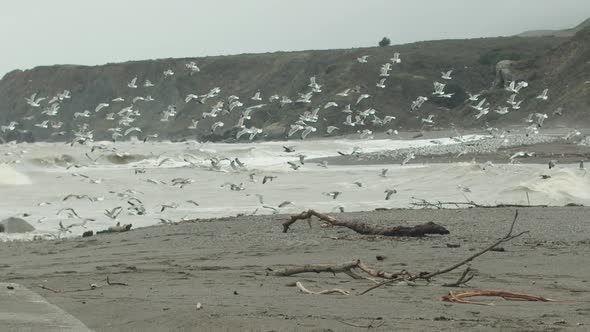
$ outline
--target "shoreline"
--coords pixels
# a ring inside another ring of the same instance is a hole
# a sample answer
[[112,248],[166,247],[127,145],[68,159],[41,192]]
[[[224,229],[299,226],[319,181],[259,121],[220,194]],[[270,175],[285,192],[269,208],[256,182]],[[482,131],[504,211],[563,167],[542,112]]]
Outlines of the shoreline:
[[[451,234],[414,238],[392,238],[360,235],[343,228],[321,228],[316,218],[310,228],[305,222],[295,223],[287,233],[283,233],[281,224],[289,215],[248,216],[200,220],[171,225],[155,225],[121,233],[54,241],[0,243],[0,271],[3,281],[15,282],[31,288],[96,331],[217,330],[345,330],[359,330],[340,322],[366,325],[376,318],[385,325],[375,330],[482,330],[507,329],[514,330],[582,328],[590,323],[587,313],[590,293],[587,289],[590,266],[582,263],[590,252],[586,233],[589,207],[521,208],[515,231],[531,231],[527,235],[502,245],[505,251],[487,253],[470,263],[478,273],[465,289],[493,289],[527,293],[567,301],[559,304],[505,301],[501,299],[481,299],[495,302],[496,306],[479,306],[443,303],[438,299],[451,289],[439,285],[457,279],[462,270],[439,276],[431,283],[413,287],[403,285],[384,287],[362,296],[354,295],[372,285],[369,281],[352,279],[344,274],[316,273],[287,277],[268,276],[267,268],[278,269],[299,264],[340,263],[357,258],[374,267],[389,271],[432,271],[457,262],[490,244],[505,234],[514,215],[515,208],[425,210],[413,209],[329,214],[343,221],[359,221],[382,226],[409,225],[432,221],[447,227]],[[299,281],[312,290],[339,288],[351,291],[353,295],[306,295],[287,285]],[[58,293],[39,288],[38,284],[57,290],[82,290]],[[106,278],[126,285],[102,286]],[[88,283],[101,285],[99,289],[89,290]],[[449,243],[458,244],[460,248],[448,248]],[[384,256],[384,260],[376,260],[375,256]]]

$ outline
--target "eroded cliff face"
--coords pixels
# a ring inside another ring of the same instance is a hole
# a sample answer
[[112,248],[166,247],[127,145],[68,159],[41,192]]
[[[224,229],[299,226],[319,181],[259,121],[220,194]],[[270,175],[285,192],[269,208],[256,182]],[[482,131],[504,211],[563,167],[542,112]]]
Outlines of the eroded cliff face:
[[[588,52],[581,50],[585,36],[577,35],[570,40],[557,38],[497,38],[435,41],[385,47],[359,49],[257,54],[197,58],[148,60],[96,66],[59,65],[9,72],[0,82],[0,124],[17,121],[20,129],[4,134],[4,140],[58,140],[71,139],[73,130],[86,122],[96,139],[110,139],[112,133],[106,129],[117,126],[118,116],[109,121],[106,116],[131,106],[141,114],[131,126],[142,128],[141,136],[158,133],[160,139],[195,138],[217,140],[235,137],[235,126],[245,107],[263,103],[268,105],[252,112],[247,125],[264,129],[267,139],[284,138],[290,124],[294,123],[302,113],[320,107],[316,136],[322,136],[327,126],[335,125],[341,128],[340,134],[353,133],[362,128],[341,125],[347,115],[341,111],[349,103],[354,110],[376,109],[378,117],[395,116],[396,120],[383,127],[366,124],[372,131],[421,128],[420,118],[434,113],[437,127],[445,127],[451,124],[466,127],[482,127],[486,121],[492,124],[498,121],[512,122],[525,117],[528,111],[548,112],[558,105],[573,111],[564,113],[563,120],[585,121],[590,124],[587,117],[575,115],[589,85],[576,85],[575,92],[554,86],[563,83],[571,73],[581,77],[584,69],[590,81],[587,65],[578,61]],[[530,86],[523,95],[529,100],[519,112],[502,117],[491,114],[488,118],[476,120],[466,102],[468,94],[482,92],[492,104],[499,103],[506,97],[501,84],[490,90],[496,78],[496,63],[504,56],[517,58],[515,65],[520,78],[529,80]],[[295,101],[299,95],[310,91],[309,82],[314,75],[322,91],[314,94],[310,103],[292,103],[281,107],[278,101],[269,102],[270,95],[285,96]],[[228,105],[227,98],[232,95],[239,96],[243,106],[219,117],[202,119],[202,115],[220,101]],[[452,98],[436,98],[432,96],[434,80],[443,82],[440,72],[453,69],[453,79],[446,82],[446,93],[455,93]],[[384,88],[377,87],[381,66],[389,61],[395,52],[401,53],[402,62],[393,66]],[[59,102],[59,111],[54,117],[41,114],[51,98],[64,90],[71,91],[71,98]],[[189,94],[203,95],[215,87],[221,88],[219,95],[200,104],[194,101],[186,103],[184,98]],[[336,93],[356,86],[371,97],[356,105],[358,94],[351,93],[349,97],[338,97]],[[538,104],[533,97],[546,87],[550,88],[552,97],[548,103]],[[27,105],[25,98],[34,93],[47,98],[38,108]],[[419,111],[410,112],[410,105],[419,95],[430,98]],[[46,120],[65,123],[60,129],[42,128],[33,125]],[[170,105],[176,106],[177,115],[166,122],[159,121],[163,113]],[[201,71],[190,74],[185,64],[194,61]],[[222,120],[226,125],[212,134],[211,124]],[[554,63],[575,53],[567,63],[557,68]],[[128,81],[138,77],[137,88],[128,88]],[[75,112],[91,111],[89,117],[74,117]],[[368,54],[368,63],[362,64],[355,59]],[[109,103],[107,108],[94,112],[99,103]],[[257,101],[250,99],[259,90],[263,100]],[[197,129],[188,128],[193,120],[200,119]],[[153,101],[137,100],[133,104],[133,98],[150,96]],[[335,101],[339,106],[324,109],[324,104]],[[169,69],[175,73],[171,77],[162,74]],[[144,87],[145,80],[150,80],[155,86]],[[126,101],[113,102],[118,96]],[[51,133],[64,131],[64,136]],[[557,93],[566,93],[567,99]]]

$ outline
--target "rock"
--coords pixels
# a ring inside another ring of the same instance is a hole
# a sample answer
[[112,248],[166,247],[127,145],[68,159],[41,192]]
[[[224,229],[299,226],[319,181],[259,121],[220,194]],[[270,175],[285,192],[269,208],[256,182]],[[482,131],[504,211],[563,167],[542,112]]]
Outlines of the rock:
[[11,217],[0,222],[0,232],[11,233],[23,233],[30,232],[36,229],[26,221],[20,218]]
[[496,77],[494,81],[493,88],[501,88],[509,82],[514,81],[514,76],[512,72],[511,67],[517,61],[507,60],[501,60],[496,65]]

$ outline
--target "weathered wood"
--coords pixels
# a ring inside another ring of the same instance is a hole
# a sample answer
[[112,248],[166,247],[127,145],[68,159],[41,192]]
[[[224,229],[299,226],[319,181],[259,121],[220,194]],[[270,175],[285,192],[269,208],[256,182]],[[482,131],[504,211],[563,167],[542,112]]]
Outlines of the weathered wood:
[[362,235],[390,236],[409,237],[421,237],[430,234],[438,234],[442,235],[449,234],[449,231],[444,227],[433,222],[429,222],[413,226],[397,226],[389,228],[374,226],[365,223],[357,222],[350,222],[340,221],[328,215],[311,210],[307,210],[298,215],[291,216],[291,218],[283,223],[283,232],[286,233],[291,225],[298,220],[310,219],[313,215],[333,226],[346,227]]

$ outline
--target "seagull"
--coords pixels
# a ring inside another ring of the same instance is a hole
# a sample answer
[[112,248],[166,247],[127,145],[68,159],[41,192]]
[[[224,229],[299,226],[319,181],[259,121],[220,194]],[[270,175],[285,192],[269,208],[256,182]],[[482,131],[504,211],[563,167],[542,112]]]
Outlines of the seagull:
[[547,96],[548,91],[547,87],[546,89],[544,89],[540,95],[536,97],[536,99],[547,100],[548,100],[548,94]]
[[304,160],[307,156],[303,154],[301,154],[297,157],[299,157],[300,164],[303,165],[304,165]]
[[66,196],[62,199],[62,201],[66,201],[71,198],[79,199],[83,199],[85,198],[92,202],[96,201],[88,195],[80,195],[74,194],[70,194]]
[[364,99],[371,97],[369,94],[361,94],[357,99],[356,104],[358,104]]
[[165,211],[165,209],[170,208],[170,209],[174,209],[178,208],[178,204],[174,203],[170,204],[162,204],[161,207],[160,211],[161,213]]
[[381,177],[386,177],[386,175],[389,170],[390,169],[385,168],[383,169],[381,169],[381,173],[378,175]]
[[284,152],[289,153],[295,152],[295,146],[283,146]]
[[352,183],[354,184],[358,187],[360,188],[364,186],[363,185],[361,182],[357,181]]
[[324,161],[326,160],[322,161],[318,164],[316,165],[320,167],[328,168],[328,161]]
[[301,166],[296,164],[292,162],[287,162],[293,170],[298,170]]
[[106,209],[105,210],[104,214],[111,219],[116,220],[118,216],[122,211],[122,209],[121,205],[110,210]]
[[71,216],[75,216],[80,219],[80,217],[76,212],[74,209],[70,208],[61,208],[56,214],[56,215],[60,215],[62,211],[68,211],[70,215]]
[[166,78],[170,76],[173,76],[174,74],[174,73],[171,69],[167,69],[167,70],[163,72],[164,77]]
[[326,103],[324,107],[324,109],[327,109],[331,107],[337,107],[338,105],[338,104],[332,101],[327,103]]
[[40,102],[46,99],[45,97],[36,98],[37,94],[38,93],[35,93],[31,95],[31,97],[25,99],[27,102],[27,104],[33,107],[40,107]]
[[376,87],[381,88],[385,88],[386,86],[385,84],[386,78],[382,78],[376,85]]
[[141,129],[137,127],[132,127],[128,129],[124,132],[124,136],[128,136],[131,132],[141,132]]
[[327,133],[330,134],[336,130],[339,130],[339,128],[334,126],[328,126],[327,129]]
[[361,63],[367,63],[368,61],[368,59],[369,55],[364,55],[358,58],[357,59],[358,62]]
[[150,80],[146,80],[144,84],[144,87],[151,87],[155,86]]
[[196,206],[200,206],[198,203],[193,200],[188,200],[185,202],[192,204]]
[[338,191],[334,191],[332,192],[324,192],[323,195],[330,197],[335,200],[339,196],[343,193]]
[[396,52],[390,60],[393,64],[397,64],[401,63],[400,53]]
[[213,133],[216,129],[224,126],[224,123],[220,121],[213,123],[213,125],[211,126],[211,130]]
[[306,126],[304,129],[304,130],[301,135],[301,138],[304,139],[311,133],[314,132],[316,132],[317,129],[314,127],[310,126]]
[[254,96],[250,99],[257,101],[261,101],[262,99],[260,95],[260,91],[259,91],[257,92],[256,92]]
[[264,176],[263,179],[262,184],[266,184],[269,180],[271,182],[278,177],[275,176]]
[[130,88],[137,88],[137,77],[135,77],[126,85]]
[[392,195],[398,192],[396,191],[398,190],[392,189],[394,190],[390,189],[388,189],[383,192],[386,193],[386,195],[385,200],[389,200]]
[[453,71],[454,70],[450,70],[446,72],[441,72],[442,76],[441,75],[442,79],[448,80],[452,80],[451,75]]
[[344,97],[348,97],[351,90],[350,88],[348,89],[347,89],[343,91],[336,94],[338,96]]
[[476,94],[474,95],[470,93],[468,93],[469,95],[468,101],[478,101],[478,100],[480,96],[480,94]]

